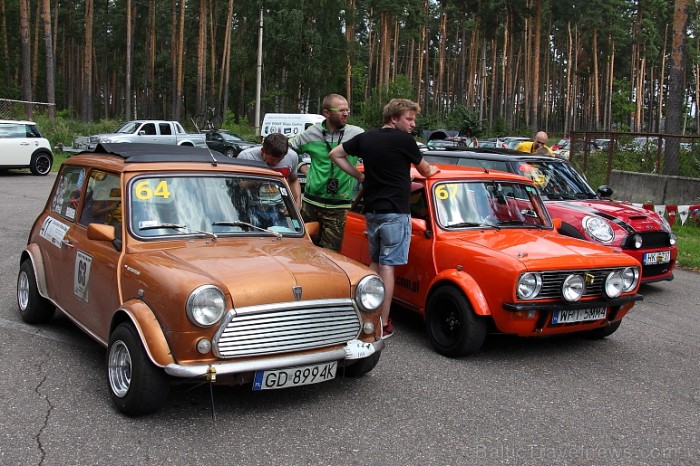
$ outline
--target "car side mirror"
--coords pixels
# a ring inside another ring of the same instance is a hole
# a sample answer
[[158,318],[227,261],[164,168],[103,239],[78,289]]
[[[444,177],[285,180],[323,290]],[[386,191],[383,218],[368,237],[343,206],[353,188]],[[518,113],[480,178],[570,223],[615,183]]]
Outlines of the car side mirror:
[[140,130],[139,132],[138,130],[138,135],[140,136],[144,136],[146,134],[145,130]]
[[100,241],[105,241],[110,242],[116,239],[116,231],[114,225],[109,225],[97,223],[89,223],[87,230],[87,236],[89,240]]
[[422,233],[426,238],[432,237],[432,232],[428,228],[426,220],[418,218],[411,218],[411,226],[412,232],[420,234]]
[[597,193],[598,193],[600,197],[606,198],[610,198],[611,197],[613,193],[613,189],[611,188],[607,185],[602,185],[598,188]]
[[562,219],[560,218],[553,218],[552,221],[554,229],[558,231],[561,229],[562,223]]

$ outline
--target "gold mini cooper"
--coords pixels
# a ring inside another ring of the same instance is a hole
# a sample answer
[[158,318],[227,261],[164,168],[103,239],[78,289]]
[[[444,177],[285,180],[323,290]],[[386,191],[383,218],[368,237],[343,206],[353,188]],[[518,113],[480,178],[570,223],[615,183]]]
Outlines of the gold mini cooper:
[[253,390],[285,388],[327,381],[339,375],[361,376],[376,367],[383,346],[379,308],[385,295],[381,279],[365,265],[314,245],[294,203],[284,177],[260,163],[234,160],[206,149],[148,144],[99,145],[94,152],[75,155],[63,163],[43,212],[36,219],[21,257],[16,296],[23,321],[34,325],[49,321],[57,308],[85,332],[107,348],[107,378],[112,400],[120,411],[133,416],[158,410],[166,400],[170,379],[229,384],[250,384]]

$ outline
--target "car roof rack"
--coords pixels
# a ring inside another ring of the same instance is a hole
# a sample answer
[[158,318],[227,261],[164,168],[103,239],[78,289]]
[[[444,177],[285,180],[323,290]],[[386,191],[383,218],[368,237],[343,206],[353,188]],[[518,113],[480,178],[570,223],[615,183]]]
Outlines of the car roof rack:
[[245,160],[228,157],[221,153],[207,148],[161,144],[137,143],[99,143],[93,151],[84,151],[83,154],[87,153],[104,154],[123,158],[125,162],[132,163],[177,162],[191,162],[248,166],[259,167],[268,167],[263,161]]

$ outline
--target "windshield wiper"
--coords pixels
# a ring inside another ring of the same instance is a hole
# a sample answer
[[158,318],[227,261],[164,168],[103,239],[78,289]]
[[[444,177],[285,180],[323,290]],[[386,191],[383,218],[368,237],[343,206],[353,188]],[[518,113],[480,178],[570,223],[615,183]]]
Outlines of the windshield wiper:
[[462,222],[456,223],[446,225],[447,228],[454,228],[477,227],[491,227],[500,230],[500,228],[498,225],[488,222],[483,222],[479,223],[475,222]]
[[264,228],[258,226],[247,222],[239,221],[216,221],[211,224],[214,226],[244,227],[268,233],[278,238],[282,237],[281,233]]
[[156,224],[144,226],[139,228],[140,231],[159,229],[168,229],[179,230],[183,229],[193,233],[203,234],[208,236],[215,240],[218,238],[216,234],[212,232],[203,231],[195,229],[190,228],[185,225],[172,223],[159,223],[161,224]]

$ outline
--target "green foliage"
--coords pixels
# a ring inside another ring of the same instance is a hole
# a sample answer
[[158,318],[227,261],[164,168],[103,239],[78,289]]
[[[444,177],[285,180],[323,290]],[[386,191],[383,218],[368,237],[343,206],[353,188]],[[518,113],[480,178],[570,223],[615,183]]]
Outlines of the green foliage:
[[683,226],[680,221],[676,221],[673,226],[673,230],[677,236],[678,255],[676,264],[680,267],[690,268],[700,272],[700,223],[696,222],[689,216]]
[[476,137],[480,137],[485,132],[481,122],[479,120],[479,115],[477,110],[468,108],[462,105],[458,105],[448,114],[445,120],[447,129],[458,129],[461,136]]
[[393,98],[403,98],[415,100],[413,85],[404,75],[400,75],[385,88],[379,89],[375,89],[367,100],[360,102],[358,105],[354,106],[356,113],[352,118],[352,124],[360,126],[366,129],[379,127],[383,124],[382,112],[385,105]]

